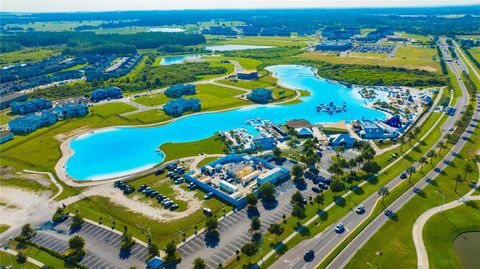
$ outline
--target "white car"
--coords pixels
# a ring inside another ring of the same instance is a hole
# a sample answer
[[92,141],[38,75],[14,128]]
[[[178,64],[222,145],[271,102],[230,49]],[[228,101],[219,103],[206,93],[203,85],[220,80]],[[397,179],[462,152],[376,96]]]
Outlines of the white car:
[[363,214],[365,211],[365,209],[363,205],[359,205],[358,207],[357,205],[356,212],[356,213],[361,214]]
[[342,223],[340,223],[336,225],[335,230],[337,233],[342,233],[345,229],[344,224]]

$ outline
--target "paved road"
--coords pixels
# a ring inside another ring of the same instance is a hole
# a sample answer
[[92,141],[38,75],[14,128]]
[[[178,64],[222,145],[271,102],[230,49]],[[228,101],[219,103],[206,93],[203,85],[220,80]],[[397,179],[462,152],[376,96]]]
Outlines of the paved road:
[[[371,213],[371,212],[379,198],[378,194],[374,193],[362,202],[358,201],[354,202],[364,205],[366,209],[365,213],[361,215],[357,214],[353,209],[339,221],[345,225],[345,232],[339,234],[334,231],[333,227],[326,230],[319,236],[308,240],[300,245],[292,249],[281,257],[278,261],[273,264],[270,268],[314,268],[326,258],[348,235],[348,234],[364,221]],[[459,98],[456,106],[458,111],[454,117],[449,117],[441,129],[446,130],[453,125],[461,116],[460,112],[468,102],[467,98],[466,89],[462,87],[463,96]],[[308,249],[313,249],[315,253],[315,257],[312,261],[306,262],[303,258],[303,256]],[[403,181],[399,176],[397,176],[385,186],[390,189],[393,188]],[[342,263],[337,263],[331,264],[329,268],[341,268]],[[443,140],[441,139],[447,134],[444,132],[437,142]],[[414,164],[418,171],[420,164],[418,163]]]
[[[389,219],[384,213],[378,216],[345,248],[343,250],[328,267],[331,268],[342,268],[355,254],[385,223]],[[449,162],[455,158],[455,154],[460,151],[468,140],[475,127],[478,123],[480,113],[477,105],[470,124],[458,142],[449,152],[444,158],[443,161],[438,164],[435,169],[431,171],[420,181],[414,186],[417,188],[422,189],[429,184],[426,179],[434,179],[447,166]],[[413,192],[413,187],[405,193],[387,208],[395,213],[405,204],[417,194]],[[454,73],[462,90],[463,98],[460,98],[458,102],[462,105],[467,104],[466,98],[467,94],[466,88],[453,62],[447,62],[448,66]],[[475,98],[480,102],[480,94],[476,94]],[[444,41],[442,43],[442,51],[446,50]]]

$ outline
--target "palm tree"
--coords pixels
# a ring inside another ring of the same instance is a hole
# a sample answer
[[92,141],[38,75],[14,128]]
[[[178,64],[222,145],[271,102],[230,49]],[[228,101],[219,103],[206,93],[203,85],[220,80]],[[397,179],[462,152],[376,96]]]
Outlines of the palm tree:
[[449,143],[451,141],[452,137],[453,136],[449,133],[445,135],[446,144],[447,143]]
[[382,197],[382,198],[381,202],[385,209],[384,201],[384,198],[388,196],[389,195],[389,191],[387,187],[385,186],[384,186],[380,188],[377,193]]
[[360,155],[358,155],[355,159],[357,163],[357,173],[359,170],[361,165],[364,161],[364,158]]
[[405,138],[403,137],[399,138],[398,140],[400,144],[400,151],[403,152],[403,148],[402,150],[403,146],[404,142],[405,144]]
[[441,155],[441,150],[446,148],[446,143],[442,141],[441,140],[438,144],[439,150],[440,148],[439,152]]
[[412,166],[411,166],[407,168],[406,171],[409,176],[408,179],[409,184],[410,182],[410,180],[413,173],[415,173],[416,169]]
[[435,156],[435,152],[433,150],[429,150],[431,151],[428,151],[426,155],[430,160],[430,164],[432,164],[433,158]]
[[464,182],[464,178],[459,174],[457,174],[455,178],[455,193],[457,193],[457,187],[459,183],[463,183]]
[[422,156],[419,161],[422,165],[421,166],[421,173],[423,173],[423,167],[426,162],[427,164],[427,158]]
[[466,163],[468,164],[465,164],[464,169],[465,175],[464,173],[464,178],[466,181],[467,174],[472,172],[474,171],[472,165],[470,163]]
[[411,145],[411,143],[413,139],[415,136],[413,132],[411,132],[407,134],[407,137],[409,145]]

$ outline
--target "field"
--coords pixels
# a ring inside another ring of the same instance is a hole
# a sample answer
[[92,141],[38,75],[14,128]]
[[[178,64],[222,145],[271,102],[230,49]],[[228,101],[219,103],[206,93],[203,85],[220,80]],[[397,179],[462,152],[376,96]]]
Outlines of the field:
[[90,107],[90,112],[94,114],[96,114],[102,117],[108,117],[120,114],[137,110],[137,108],[129,105],[122,102],[114,102],[106,104],[98,105],[97,105],[91,108]]
[[279,46],[296,46],[305,47],[307,42],[311,40],[309,37],[280,37],[276,36],[272,37],[254,36],[247,36],[236,38],[220,38],[217,36],[207,36],[207,44],[212,45],[236,44],[239,45],[256,45]]
[[388,67],[401,67],[409,69],[417,69],[435,72],[440,72],[440,65],[436,58],[436,53],[435,49],[426,48],[406,47],[401,46],[393,58],[387,58],[385,54],[363,53],[353,53],[343,57],[338,56],[337,54],[320,52],[307,52],[298,56],[299,58],[312,60],[323,61],[334,64],[348,64],[371,65],[376,65]]
[[227,148],[217,135],[202,140],[184,143],[167,143],[160,146],[160,148],[166,156],[165,161],[174,160],[185,157],[193,156],[197,156],[201,154],[224,154]]
[[83,25],[97,26],[98,25],[105,22],[106,21],[86,21],[80,22],[60,21],[54,21],[50,22],[37,22],[26,24],[12,24],[8,26],[15,26],[24,28],[26,30],[30,28],[36,31],[71,31],[76,27]]
[[470,52],[477,61],[480,62],[480,47],[472,49],[469,49]]
[[48,48],[29,48],[13,52],[3,53],[0,54],[0,66],[3,66],[11,64],[20,63],[43,60],[44,59],[54,55],[59,54],[59,50]]
[[415,39],[416,42],[420,42],[422,43],[429,42],[433,39],[432,36],[419,35],[415,34],[405,33],[401,33],[400,37],[406,37]]
[[429,261],[431,268],[462,268],[462,267],[452,245],[455,238],[464,232],[471,231],[480,231],[480,211],[476,203],[469,206],[467,205],[463,205],[453,209],[451,209],[435,215],[425,224],[423,232],[425,245],[429,256]]
[[8,114],[10,113],[10,108],[9,110],[8,108],[1,111],[0,112],[0,125],[3,125],[9,123],[7,122],[19,116],[15,115]]
[[10,254],[4,253],[3,251],[1,252],[0,253],[0,264],[2,267],[9,268],[9,266],[13,266],[10,268],[34,269],[36,269],[41,268],[28,262],[25,264],[21,265],[16,262],[16,256]]

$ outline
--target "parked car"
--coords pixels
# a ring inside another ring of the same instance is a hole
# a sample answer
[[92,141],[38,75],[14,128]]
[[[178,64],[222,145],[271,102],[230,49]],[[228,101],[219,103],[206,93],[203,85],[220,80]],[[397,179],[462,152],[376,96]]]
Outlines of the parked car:
[[402,173],[400,176],[401,179],[406,179],[407,177],[406,173]]
[[178,208],[180,206],[177,204],[173,204],[170,206],[170,210],[174,210]]
[[313,187],[311,188],[312,190],[313,191],[317,193],[320,193],[322,191],[317,187]]
[[207,193],[205,196],[204,194],[204,199],[207,200],[212,198],[213,197],[213,193],[211,192]]
[[175,184],[179,184],[183,183],[184,179],[183,181],[183,178],[179,178],[175,180]]
[[203,212],[206,216],[211,216],[212,214],[212,210],[209,208],[205,208],[204,207]]

